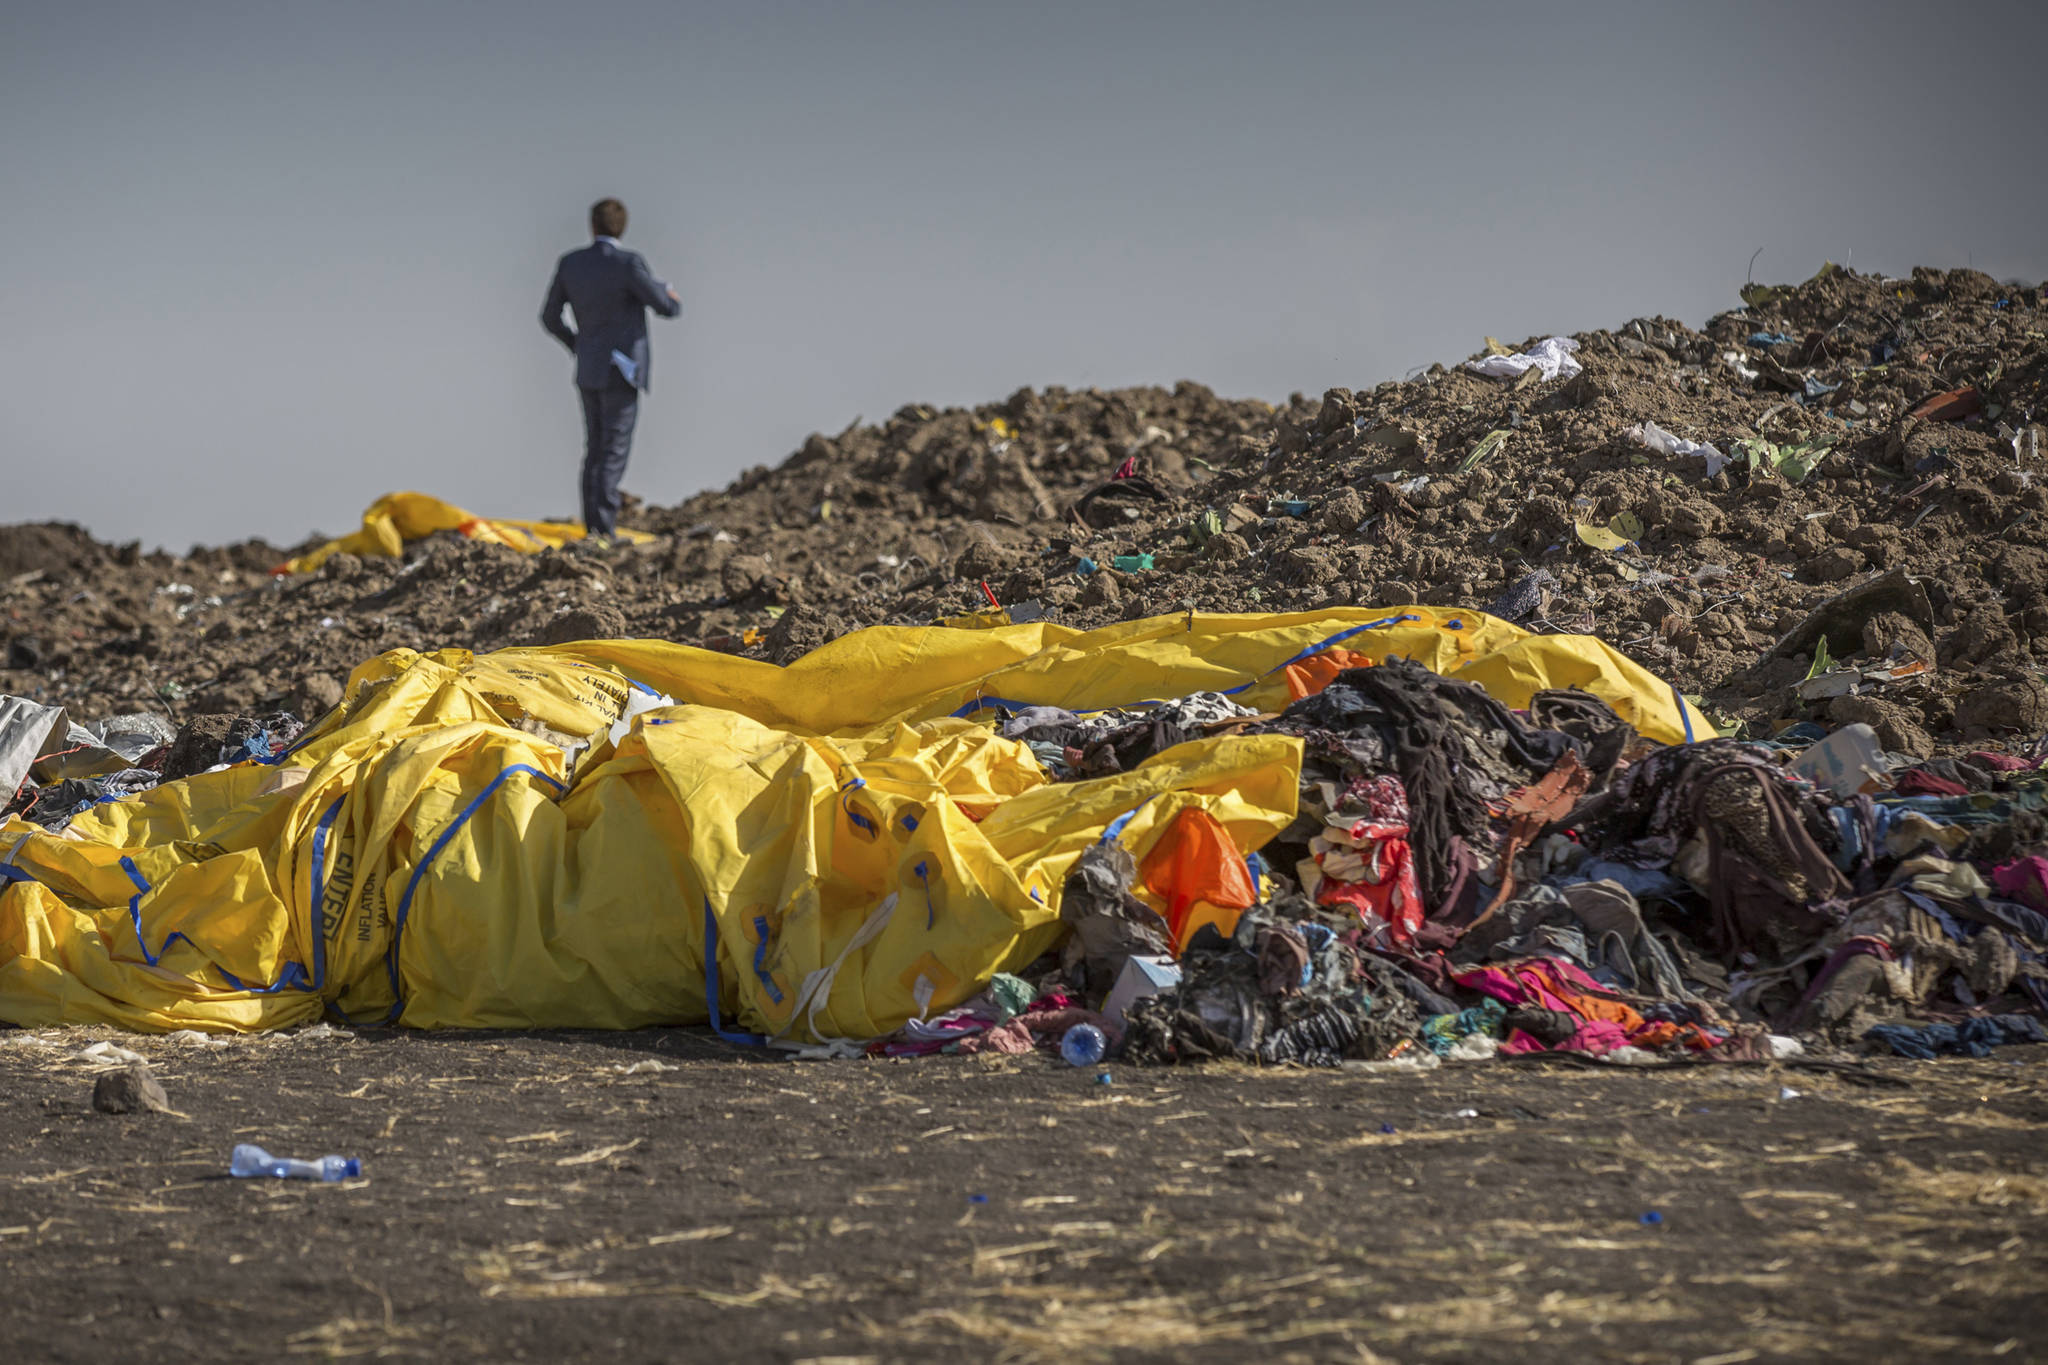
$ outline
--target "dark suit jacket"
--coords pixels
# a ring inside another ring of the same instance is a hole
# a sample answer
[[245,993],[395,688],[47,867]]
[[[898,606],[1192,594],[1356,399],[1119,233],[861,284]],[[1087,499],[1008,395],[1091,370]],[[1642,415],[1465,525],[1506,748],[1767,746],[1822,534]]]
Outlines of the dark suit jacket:
[[[606,386],[611,374],[620,372],[612,357],[614,350],[626,356],[632,364],[631,383],[640,390],[649,389],[649,350],[645,312],[649,307],[667,318],[679,315],[681,306],[653,276],[643,257],[609,240],[600,240],[561,257],[541,315],[542,326],[576,355],[576,385],[589,389]],[[562,322],[564,304],[574,311],[575,329]]]

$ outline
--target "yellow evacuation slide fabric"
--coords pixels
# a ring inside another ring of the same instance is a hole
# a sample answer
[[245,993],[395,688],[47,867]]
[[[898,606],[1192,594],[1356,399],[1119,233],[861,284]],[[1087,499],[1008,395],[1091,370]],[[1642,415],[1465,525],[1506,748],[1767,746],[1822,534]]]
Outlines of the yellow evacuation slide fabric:
[[[280,573],[310,573],[338,552],[371,557],[398,557],[404,544],[443,531],[454,531],[474,540],[507,546],[524,553],[537,553],[585,538],[585,527],[576,523],[484,518],[436,498],[415,492],[398,492],[385,495],[364,512],[361,527],[280,566]],[[616,533],[620,539],[638,543],[653,539],[642,531],[622,530]]]
[[1331,656],[1356,667],[1398,656],[1474,683],[1511,708],[1545,688],[1578,687],[1602,699],[1646,738],[1667,743],[1712,736],[1710,724],[1667,685],[1591,637],[1533,635],[1477,613],[1409,606],[1285,615],[1174,615],[1084,632],[1042,623],[976,629],[876,627],[841,638],[787,667],[656,641],[598,641],[494,653],[391,651],[356,668],[339,705],[278,760],[227,767],[93,807],[56,834],[17,818],[0,825],[0,1020],[19,1025],[102,1022],[139,1030],[265,1031],[328,1017],[420,1027],[629,1027],[710,1022],[725,1035],[811,1047],[862,1041],[948,1009],[1059,943],[1062,885],[1084,851],[1107,840],[1188,880],[1182,891],[1147,883],[1140,897],[1227,927],[1234,912],[1202,889],[1241,885],[1249,856],[1295,818],[1302,741],[1222,723],[1110,775],[1055,782],[1030,744],[1000,737],[993,721],[1035,705],[1081,714],[1218,692],[1240,713],[1276,713],[1302,692],[1302,669]]

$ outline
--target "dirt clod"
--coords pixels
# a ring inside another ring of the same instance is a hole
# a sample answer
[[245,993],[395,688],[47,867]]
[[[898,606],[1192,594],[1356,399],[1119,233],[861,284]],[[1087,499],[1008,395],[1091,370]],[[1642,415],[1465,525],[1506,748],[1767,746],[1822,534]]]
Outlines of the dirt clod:
[[172,1113],[166,1093],[148,1063],[137,1061],[99,1075],[94,1084],[92,1102],[94,1109],[106,1114],[126,1114],[139,1112]]

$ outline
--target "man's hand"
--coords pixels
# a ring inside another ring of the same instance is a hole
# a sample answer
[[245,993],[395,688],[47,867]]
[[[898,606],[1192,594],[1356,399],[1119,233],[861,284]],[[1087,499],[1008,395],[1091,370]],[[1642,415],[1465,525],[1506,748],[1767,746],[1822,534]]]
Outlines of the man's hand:
[[664,285],[665,291],[669,299],[673,301],[680,302],[680,297],[673,285]]

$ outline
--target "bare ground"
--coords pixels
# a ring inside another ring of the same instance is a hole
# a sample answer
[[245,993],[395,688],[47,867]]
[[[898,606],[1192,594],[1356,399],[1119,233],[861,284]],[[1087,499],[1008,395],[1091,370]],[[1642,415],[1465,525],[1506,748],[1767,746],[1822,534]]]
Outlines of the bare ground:
[[[109,1116],[92,1110],[88,1029],[0,1036],[0,1334],[11,1360],[64,1362],[301,1357],[484,1360],[1441,1360],[1735,1362],[1797,1359],[2026,1360],[2048,1356],[2042,1289],[2048,1269],[2048,1049],[2011,1049],[1986,1061],[1873,1062],[1867,1075],[1775,1067],[1703,1067],[1663,1073],[1502,1063],[1403,1077],[1239,1069],[1074,1071],[1041,1057],[793,1065],[767,1062],[694,1031],[538,1035],[304,1034],[207,1046],[117,1036],[150,1057],[179,1115]],[[225,1177],[229,1148],[244,1140],[290,1155],[359,1155],[365,1177],[337,1186]]]

